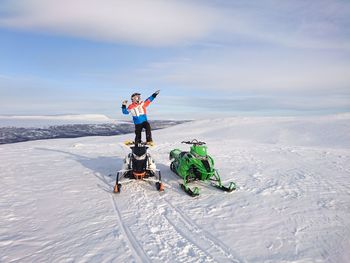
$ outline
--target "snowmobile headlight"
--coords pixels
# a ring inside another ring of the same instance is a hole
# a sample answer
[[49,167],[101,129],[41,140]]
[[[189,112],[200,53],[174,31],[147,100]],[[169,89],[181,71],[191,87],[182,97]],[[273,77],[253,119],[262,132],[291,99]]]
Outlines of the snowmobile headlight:
[[144,160],[146,158],[146,154],[141,155],[143,156],[138,156],[135,154],[133,154],[133,157],[137,160]]
[[193,156],[198,159],[201,160],[207,160],[208,159],[207,156],[203,156],[199,155],[196,153],[194,153]]

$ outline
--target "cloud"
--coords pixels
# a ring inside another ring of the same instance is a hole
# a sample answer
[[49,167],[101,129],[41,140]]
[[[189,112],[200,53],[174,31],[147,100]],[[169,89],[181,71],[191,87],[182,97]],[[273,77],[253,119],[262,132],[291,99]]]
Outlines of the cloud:
[[235,92],[241,91],[248,92],[301,92],[306,93],[311,91],[322,92],[322,91],[348,88],[350,82],[349,69],[333,68],[329,66],[313,67],[316,64],[311,64],[310,68],[305,64],[300,64],[284,65],[277,63],[273,65],[266,64],[265,67],[252,64],[244,66],[224,62],[221,64],[204,64],[188,66],[176,70],[165,77],[166,81],[175,85],[184,86],[201,89],[210,89],[225,90]]
[[163,114],[169,116],[177,116],[177,118],[195,118],[227,116],[235,114],[243,115],[248,114],[276,115],[293,114],[319,114],[339,112],[349,112],[350,106],[350,96],[312,96],[308,97],[300,96],[229,96],[223,96],[201,97],[201,95],[193,96],[181,96],[169,97],[163,95],[152,107],[152,114]]
[[258,96],[231,96],[219,98],[204,98],[197,101],[197,106],[200,107],[200,105],[214,105],[217,110],[240,110],[245,111],[272,110],[280,110],[313,111],[327,111],[338,110],[345,111],[350,109],[350,95],[343,96],[335,95],[321,96],[323,95],[305,96],[300,96],[268,95]]
[[0,25],[6,27],[47,32],[49,33],[67,35],[86,38],[100,41],[133,43],[141,45],[158,46],[182,44],[186,42],[206,35],[211,29],[211,25],[216,16],[215,11],[207,7],[196,6],[192,4],[180,1],[142,0],[114,1],[116,0],[65,0],[57,1],[35,0],[12,0],[7,2],[7,9],[9,14],[0,19]]
[[232,48],[228,49],[213,50],[210,52],[200,53],[187,58],[177,58],[172,61],[165,61],[161,63],[152,63],[147,67],[134,72],[124,72],[123,76],[133,76],[141,82],[161,86],[199,90],[215,90],[233,93],[260,94],[272,94],[277,93],[282,94],[312,94],[349,93],[350,73],[350,63],[347,59],[321,52],[299,51],[260,49],[254,50],[243,48]]
[[232,41],[237,39],[237,35],[242,35],[247,39],[296,48],[331,49],[350,50],[350,21],[348,18],[350,15],[350,1],[335,0],[303,1],[305,0],[286,1],[262,0],[260,1],[233,1],[230,6],[223,10],[222,21],[226,21],[225,25],[231,25],[221,29],[231,36],[226,39]]
[[159,0],[73,0],[50,1],[44,0],[3,0],[3,14],[0,18],[0,26],[56,34],[66,35],[101,41],[120,43],[129,43],[142,46],[172,46],[189,44],[218,45],[222,44],[229,45],[242,41],[267,43],[299,48],[341,49],[350,50],[350,23],[348,18],[350,14],[350,3],[346,1],[332,0],[304,1],[305,0],[287,1],[261,0],[257,1],[221,1],[169,0],[165,1]]

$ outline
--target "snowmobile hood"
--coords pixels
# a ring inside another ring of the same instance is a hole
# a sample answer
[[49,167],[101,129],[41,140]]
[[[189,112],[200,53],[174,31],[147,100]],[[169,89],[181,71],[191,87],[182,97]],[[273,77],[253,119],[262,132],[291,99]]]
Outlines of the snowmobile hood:
[[207,147],[204,145],[194,145],[192,146],[191,147],[190,152],[194,155],[196,156],[197,155],[201,157],[206,157],[207,155]]

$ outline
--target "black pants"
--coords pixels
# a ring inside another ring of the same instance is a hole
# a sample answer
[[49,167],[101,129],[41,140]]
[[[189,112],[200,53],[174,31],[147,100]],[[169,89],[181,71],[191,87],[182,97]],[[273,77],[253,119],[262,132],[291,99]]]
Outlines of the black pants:
[[135,139],[135,143],[140,143],[141,141],[142,132],[143,128],[145,129],[146,133],[146,141],[148,142],[152,141],[151,127],[148,121],[146,121],[140,124],[135,124],[135,132],[136,136]]

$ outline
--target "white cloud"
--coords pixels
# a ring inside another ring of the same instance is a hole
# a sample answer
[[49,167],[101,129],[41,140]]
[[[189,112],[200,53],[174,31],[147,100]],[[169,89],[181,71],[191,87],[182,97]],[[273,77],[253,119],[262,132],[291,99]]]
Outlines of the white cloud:
[[263,49],[253,51],[249,49],[242,48],[232,49],[223,49],[197,54],[189,58],[184,59],[178,58],[172,61],[151,64],[146,68],[136,71],[123,73],[124,76],[132,76],[141,82],[153,85],[155,84],[166,86],[181,87],[198,90],[220,90],[229,92],[265,94],[282,93],[305,94],[314,93],[332,93],[350,92],[350,61],[323,52],[297,51],[293,52],[284,50],[280,51],[275,50]]
[[302,0],[288,1],[263,0],[252,2],[234,1],[231,7],[223,11],[227,14],[221,17],[227,21],[226,24],[231,24],[231,27],[227,26],[222,30],[234,34],[240,34],[248,38],[290,47],[303,48],[332,49],[341,49],[350,50],[350,20],[348,19],[350,15],[350,1],[329,0],[307,1]]
[[4,0],[3,9],[7,15],[0,18],[0,26],[80,37],[101,41],[130,43],[138,45],[155,46],[171,46],[192,43],[231,44],[242,40],[266,42],[286,46],[303,48],[340,49],[350,50],[350,23],[348,18],[350,14],[350,3],[345,1],[326,0],[310,1],[299,0],[293,1],[275,1],[271,0],[251,1],[221,1],[169,0],[73,0],[50,1],[46,0]]
[[40,0],[12,0],[6,5],[12,14],[0,19],[0,25],[14,28],[47,32],[57,34],[62,34],[87,38],[100,41],[121,42],[125,42],[143,45],[158,46],[182,44],[186,42],[206,35],[210,30],[216,15],[214,10],[208,7],[195,6],[191,4],[181,1],[139,0],[118,1],[112,0],[77,0],[73,1],[69,0],[54,1]]
[[336,88],[347,88],[350,82],[349,69],[347,70],[341,68],[323,67],[318,66],[310,69],[307,65],[294,65],[278,67],[278,64],[274,65],[267,65],[259,67],[253,63],[245,67],[238,64],[196,65],[179,69],[166,76],[166,80],[170,83],[190,87],[202,89],[213,89],[233,91],[256,92],[269,92],[273,91],[278,92],[292,91],[299,92],[301,91],[306,93],[313,90],[319,92],[327,90],[332,90]]

